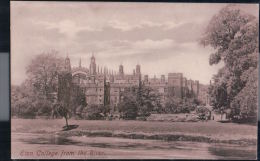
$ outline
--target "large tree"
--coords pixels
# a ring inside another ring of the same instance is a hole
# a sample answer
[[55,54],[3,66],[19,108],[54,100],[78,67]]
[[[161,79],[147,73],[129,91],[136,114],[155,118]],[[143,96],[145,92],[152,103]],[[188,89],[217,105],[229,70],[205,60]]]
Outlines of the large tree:
[[228,5],[222,9],[219,13],[212,18],[207,28],[201,41],[202,45],[208,46],[208,45],[214,48],[215,52],[210,55],[210,59],[209,61],[210,65],[217,64],[221,61],[224,61],[224,66],[213,78],[214,81],[212,85],[209,89],[210,94],[212,98],[214,107],[219,110],[223,110],[228,108],[232,108],[232,116],[240,116],[243,118],[251,116],[256,116],[257,110],[257,101],[253,101],[255,96],[257,96],[257,79],[258,57],[258,36],[259,28],[258,19],[254,16],[246,13],[242,11],[234,5]]
[[[46,53],[42,53],[34,57],[29,65],[27,66],[26,71],[28,78],[19,86],[12,88],[12,114],[22,117],[28,116],[32,117],[36,115],[51,115],[53,103],[52,102],[54,97],[53,93],[56,93],[58,90],[58,76],[61,72],[64,64],[63,58],[59,57],[56,51],[53,50]],[[68,100],[70,99],[65,99]]]
[[24,118],[32,118],[36,116],[37,115],[42,115],[46,116],[50,115],[51,111],[51,101],[47,99],[44,95],[39,94],[33,87],[30,80],[25,80],[21,85],[17,86],[12,86],[11,91],[11,111],[12,116],[16,116]]
[[58,73],[62,70],[62,66],[64,62],[62,58],[57,55],[57,51],[52,50],[52,51],[45,53],[40,54],[35,57],[27,67],[27,68],[26,72],[28,76],[28,80],[30,80],[31,84],[38,93],[48,98],[51,92],[57,91],[58,83]]
[[119,111],[121,114],[123,118],[123,119],[132,120],[136,119],[136,118],[138,115],[138,109],[137,94],[136,92],[137,88],[126,88],[122,94],[121,93],[122,100],[119,104],[118,107]]
[[142,117],[146,117],[150,115],[152,111],[156,111],[157,109],[161,107],[160,100],[160,95],[154,90],[153,89],[142,84],[138,85],[140,86],[137,86],[126,88],[122,94],[123,99],[119,105],[119,109],[123,115],[126,119],[135,119],[137,116]]
[[150,112],[157,110],[161,108],[160,97],[159,93],[153,89],[142,84],[140,84],[138,88],[136,90],[137,94],[138,112],[139,116],[148,116],[152,113]]

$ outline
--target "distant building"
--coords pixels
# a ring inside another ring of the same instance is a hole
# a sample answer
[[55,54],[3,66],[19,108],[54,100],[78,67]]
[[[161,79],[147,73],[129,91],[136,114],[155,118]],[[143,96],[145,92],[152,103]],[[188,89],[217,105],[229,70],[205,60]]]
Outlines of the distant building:
[[183,98],[183,74],[181,73],[169,73],[168,76],[168,95],[172,97],[173,96],[181,98]]
[[167,78],[163,74],[159,79],[155,76],[151,79],[147,74],[142,77],[141,70],[141,65],[137,64],[132,74],[124,74],[124,67],[121,63],[118,69],[118,73],[105,67],[97,66],[95,57],[92,54],[90,63],[89,68],[83,67],[81,63],[82,63],[80,58],[79,62],[79,66],[71,68],[68,56],[65,61],[65,65],[66,71],[70,71],[72,78],[72,83],[79,86],[81,90],[85,93],[86,103],[89,105],[93,104],[106,105],[110,105],[115,107],[119,104],[122,99],[121,95],[124,90],[129,87],[138,86],[141,84],[150,87],[156,91],[157,91],[160,96],[162,105],[164,105],[165,101],[168,97],[177,97],[182,99],[190,95],[197,97],[199,93],[200,88],[199,81],[188,80],[184,77],[182,73],[169,73]]

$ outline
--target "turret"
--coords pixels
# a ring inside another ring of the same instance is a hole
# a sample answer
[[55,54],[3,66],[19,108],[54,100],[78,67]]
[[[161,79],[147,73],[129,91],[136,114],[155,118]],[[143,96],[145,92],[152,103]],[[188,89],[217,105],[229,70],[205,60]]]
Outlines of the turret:
[[65,60],[65,64],[64,68],[66,72],[71,72],[71,67],[70,60],[68,56],[68,54]]
[[124,75],[123,65],[121,64],[119,67],[119,75]]
[[139,75],[141,74],[141,68],[139,64],[137,64],[136,67],[136,74]]
[[93,54],[92,54],[90,66],[90,74],[92,75],[96,75],[96,67],[95,58]]

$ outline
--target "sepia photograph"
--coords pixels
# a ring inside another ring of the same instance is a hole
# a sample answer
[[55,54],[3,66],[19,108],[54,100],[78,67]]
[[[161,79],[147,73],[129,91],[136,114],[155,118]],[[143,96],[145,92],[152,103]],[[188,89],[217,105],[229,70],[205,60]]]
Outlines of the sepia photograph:
[[10,12],[11,52],[10,56],[11,96],[11,159],[184,159],[253,160],[257,159],[258,79],[259,27],[259,5],[238,3],[209,3],[99,2],[10,1]]

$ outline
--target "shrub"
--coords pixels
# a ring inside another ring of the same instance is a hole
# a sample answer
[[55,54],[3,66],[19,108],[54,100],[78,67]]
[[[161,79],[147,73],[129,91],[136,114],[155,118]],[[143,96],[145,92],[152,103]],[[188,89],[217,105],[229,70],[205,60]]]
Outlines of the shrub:
[[89,105],[91,106],[87,106],[86,111],[87,114],[86,119],[95,120],[101,120],[105,119],[106,113],[106,107],[102,105]]
[[119,110],[121,114],[123,119],[130,120],[135,120],[138,114],[138,108],[136,102],[132,101],[129,100],[129,101],[121,103],[120,105],[119,103]]
[[208,108],[207,110],[207,108],[203,106],[199,106],[198,108],[197,106],[196,112],[198,115],[199,119],[204,120],[205,120],[208,112],[210,112]]

